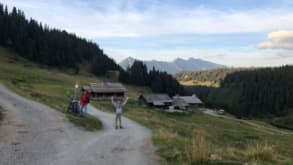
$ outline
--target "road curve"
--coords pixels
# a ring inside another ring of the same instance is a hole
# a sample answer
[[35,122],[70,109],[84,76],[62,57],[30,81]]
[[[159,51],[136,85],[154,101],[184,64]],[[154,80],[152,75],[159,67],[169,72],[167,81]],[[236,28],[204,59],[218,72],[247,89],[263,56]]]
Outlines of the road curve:
[[151,131],[144,127],[126,118],[123,118],[125,129],[119,130],[114,130],[114,115],[100,111],[91,106],[88,107],[89,113],[101,119],[103,123],[103,130],[96,132],[88,132],[75,126],[68,121],[63,114],[44,105],[24,98],[15,94],[0,84],[0,104],[6,111],[6,115],[0,127],[0,165],[67,165],[65,164],[77,165],[150,165],[158,163],[154,148],[151,141]]

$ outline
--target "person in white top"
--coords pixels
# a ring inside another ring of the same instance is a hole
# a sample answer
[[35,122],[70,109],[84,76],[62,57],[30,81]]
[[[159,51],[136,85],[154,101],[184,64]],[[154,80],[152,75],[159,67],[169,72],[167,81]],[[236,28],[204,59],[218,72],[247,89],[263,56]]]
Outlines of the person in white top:
[[126,101],[125,99],[124,103],[122,99],[117,99],[117,101],[114,100],[114,97],[111,97],[111,101],[113,105],[115,108],[116,117],[115,120],[115,127],[116,129],[120,128],[120,129],[124,128],[122,126],[122,118],[121,120],[122,116],[123,108],[127,102],[128,100],[128,98],[126,98]]

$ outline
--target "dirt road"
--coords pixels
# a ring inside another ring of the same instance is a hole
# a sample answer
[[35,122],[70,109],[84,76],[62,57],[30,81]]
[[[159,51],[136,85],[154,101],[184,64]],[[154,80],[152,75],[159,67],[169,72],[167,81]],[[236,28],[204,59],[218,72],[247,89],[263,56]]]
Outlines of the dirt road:
[[39,103],[26,99],[15,94],[0,84],[0,105],[7,110],[5,118],[0,127],[0,165],[62,165],[60,164],[82,165],[144,165],[157,164],[157,159],[154,153],[154,148],[151,142],[151,131],[128,119],[123,118],[125,129],[119,130],[114,130],[114,115],[102,112],[91,106],[88,107],[89,113],[100,118],[102,120],[104,127],[102,131],[94,132],[87,132],[75,126],[67,121],[63,114]]

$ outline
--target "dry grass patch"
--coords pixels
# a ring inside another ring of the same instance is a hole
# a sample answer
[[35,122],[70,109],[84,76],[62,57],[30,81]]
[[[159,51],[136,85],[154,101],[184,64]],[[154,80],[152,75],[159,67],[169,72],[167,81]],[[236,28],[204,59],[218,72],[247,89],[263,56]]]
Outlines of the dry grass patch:
[[242,147],[232,146],[228,146],[220,152],[225,153],[225,158],[223,159],[227,159],[236,161],[245,162],[249,164],[257,164],[255,165],[262,164],[277,164],[278,160],[280,160],[280,157],[278,153],[273,145],[267,142],[251,141],[252,142],[247,142],[246,146]]
[[249,145],[248,146],[246,150],[246,155],[248,159],[253,161],[254,162],[258,164],[261,164],[265,162],[276,162],[278,155],[278,154],[275,150],[273,145],[266,142],[264,143],[259,143],[253,144],[253,143]]
[[206,138],[203,132],[201,131],[200,131],[196,133],[195,134],[191,142],[191,146],[187,148],[185,152],[186,152],[187,156],[187,157],[189,164],[196,164],[200,165],[204,164],[208,164],[209,160],[209,144],[206,140]]
[[211,81],[202,81],[191,80],[187,81],[182,81],[178,82],[182,85],[187,86],[202,86],[215,87],[219,87],[220,85],[219,83]]

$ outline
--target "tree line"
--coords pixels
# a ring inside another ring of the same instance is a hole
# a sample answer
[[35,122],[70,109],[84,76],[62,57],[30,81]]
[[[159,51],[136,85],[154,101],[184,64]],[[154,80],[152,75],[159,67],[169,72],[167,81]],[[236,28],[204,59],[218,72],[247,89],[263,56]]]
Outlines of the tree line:
[[232,73],[226,76],[226,78],[221,82],[221,86],[217,89],[209,90],[209,94],[203,96],[207,96],[205,100],[211,105],[220,107],[224,107],[230,112],[240,117],[261,117],[269,115],[280,116],[284,115],[288,113],[290,109],[293,109],[293,66],[282,66],[284,67],[272,68],[265,68],[242,71]]
[[152,90],[153,92],[160,93],[166,93],[170,95],[171,96],[173,96],[177,94],[181,94],[185,93],[183,88],[173,76],[165,72],[163,72],[159,71],[154,68],[150,71],[148,73],[147,66],[140,61],[135,61],[132,67],[128,68],[127,71],[121,73],[119,77],[119,80],[125,83],[131,84],[139,86],[149,86]]
[[9,12],[7,7],[0,3],[0,45],[13,50],[23,57],[32,61],[49,66],[61,68],[73,68],[77,73],[79,70],[79,64],[85,64],[90,65],[91,70],[90,71],[96,75],[102,75],[108,70],[122,70],[114,61],[104,54],[103,50],[96,44],[92,42],[69,33],[63,30],[52,29],[47,26],[40,23],[33,19],[26,19],[24,12],[13,7],[12,11]]
[[142,86],[148,86],[155,92],[165,92],[171,95],[182,92],[183,88],[179,84],[172,76],[164,72],[160,72],[155,69],[148,73],[146,66],[137,62],[129,71],[124,71],[113,59],[109,58],[97,44],[63,30],[54,29],[40,23],[33,19],[27,19],[22,11],[13,6],[12,11],[8,11],[8,7],[0,3],[0,46],[12,49],[20,56],[40,64],[60,68],[73,68],[77,74],[79,72],[80,66],[90,66],[90,72],[98,76],[103,75],[110,70],[116,70],[120,71],[120,81],[127,83]]

